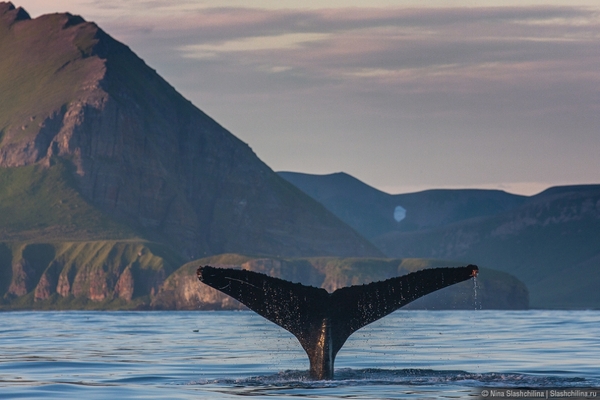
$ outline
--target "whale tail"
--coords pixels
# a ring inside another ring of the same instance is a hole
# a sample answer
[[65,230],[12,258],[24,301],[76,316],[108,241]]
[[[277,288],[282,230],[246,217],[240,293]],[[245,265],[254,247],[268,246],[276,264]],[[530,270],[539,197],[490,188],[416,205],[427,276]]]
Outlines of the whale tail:
[[217,268],[206,266],[197,268],[197,276],[200,281],[234,298],[255,312],[292,333],[298,340],[306,352],[310,362],[310,378],[320,380],[333,378],[333,369],[335,357],[349,336],[357,330],[387,315],[418,298],[440,289],[469,279],[477,274],[479,268],[473,264],[465,267],[426,269],[386,280],[365,285],[345,287],[328,294],[326,290],[287,281],[251,271]]

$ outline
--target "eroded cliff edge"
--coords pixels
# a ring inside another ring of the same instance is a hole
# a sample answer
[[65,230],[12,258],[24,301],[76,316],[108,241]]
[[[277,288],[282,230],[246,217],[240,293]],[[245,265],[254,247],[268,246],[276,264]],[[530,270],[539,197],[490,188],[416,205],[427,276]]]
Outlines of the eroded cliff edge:
[[[341,287],[367,283],[405,274],[424,268],[459,264],[437,260],[413,259],[353,258],[318,257],[304,258],[254,257],[235,254],[225,254],[197,260],[181,265],[182,257],[165,246],[156,243],[127,241],[92,241],[94,242],[0,244],[0,309],[132,309],[205,310],[244,309],[238,302],[197,281],[195,271],[200,264],[232,268],[242,268],[325,289],[331,292]],[[431,294],[410,304],[405,308],[436,309],[528,309],[528,292],[526,286],[511,275],[482,267],[476,288],[471,280]]]

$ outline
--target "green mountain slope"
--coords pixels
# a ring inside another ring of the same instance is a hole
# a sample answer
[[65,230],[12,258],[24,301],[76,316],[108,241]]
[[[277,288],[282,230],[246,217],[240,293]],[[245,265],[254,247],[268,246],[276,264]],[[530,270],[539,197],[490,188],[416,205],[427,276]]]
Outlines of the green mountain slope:
[[48,241],[58,240],[133,239],[143,236],[126,225],[108,216],[84,200],[75,187],[75,183],[67,165],[59,163],[47,168],[37,165],[12,168],[0,168],[0,236],[0,240],[12,240],[21,241],[25,240]]
[[[2,57],[0,63],[0,128],[4,135],[3,146],[14,145],[57,122],[57,115],[64,112],[63,107],[75,100],[86,90],[77,83],[84,81],[92,82],[102,71],[101,61],[81,56],[89,52],[94,44],[92,27],[79,26],[88,29],[84,32],[78,31],[75,39],[73,29],[64,28],[82,21],[80,17],[55,14],[40,17],[35,24],[31,23],[28,15],[23,9],[16,9],[9,3],[0,3],[0,53]],[[30,158],[37,149],[27,149]]]
[[[95,24],[67,13],[46,15],[31,20],[24,10],[3,1],[0,5],[0,171],[0,179],[18,180],[21,192],[31,189],[31,198],[17,197],[3,189],[1,210],[17,210],[0,225],[0,239],[45,238],[70,240],[81,233],[83,239],[126,238],[138,237],[168,244],[189,259],[226,252],[299,256],[321,255],[380,256],[380,252],[369,242],[311,198],[278,176],[254,154],[250,148],[184,98],[126,46],[112,38]],[[56,186],[60,192],[36,197],[33,188],[42,182]],[[73,217],[65,205],[72,203]],[[0,186],[16,185],[2,180]],[[88,214],[76,210],[92,210]]]
[[1,306],[6,309],[132,309],[146,306],[169,274],[175,270],[183,261],[182,257],[164,245],[155,243],[135,241],[79,241],[73,242],[30,243],[20,242],[0,243],[0,275],[3,279],[0,286]]

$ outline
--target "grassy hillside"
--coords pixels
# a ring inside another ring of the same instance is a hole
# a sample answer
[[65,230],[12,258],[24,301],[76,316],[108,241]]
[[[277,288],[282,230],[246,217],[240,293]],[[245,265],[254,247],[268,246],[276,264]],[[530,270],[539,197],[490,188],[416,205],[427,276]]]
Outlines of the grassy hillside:
[[[106,215],[143,233],[145,239],[167,243],[189,258],[228,252],[275,254],[291,256],[325,255],[380,256],[381,252],[320,204],[280,177],[258,158],[252,149],[187,100],[128,47],[114,39],[95,24],[67,13],[46,15],[33,19],[6,2],[0,4],[0,167],[11,168],[36,164],[48,165],[60,159],[75,169],[72,175],[83,198]],[[56,240],[80,236],[82,240],[131,238],[140,236],[121,226],[105,224],[92,213],[86,226],[86,212],[72,217],[62,206],[63,196],[56,196],[49,217],[32,211],[23,219],[10,217],[0,232],[0,239]],[[6,192],[8,203],[2,206],[7,210],[14,209],[15,196]],[[50,175],[43,177],[56,182],[66,175]],[[33,206],[38,211],[45,207],[29,202],[21,208]],[[36,178],[28,175],[22,185]],[[33,169],[36,173],[45,174],[41,169]]]
[[5,133],[12,127],[18,131],[3,142],[0,134],[0,144],[6,145],[37,133],[45,119],[64,112],[63,106],[75,100],[82,87],[72,83],[84,81],[92,75],[103,68],[100,60],[82,57],[95,43],[93,30],[81,24],[80,29],[88,29],[77,36],[77,41],[66,47],[64,38],[73,33],[61,28],[69,24],[73,25],[84,20],[79,17],[57,14],[41,16],[43,23],[33,24],[19,24],[18,30],[10,29],[8,25],[0,21],[0,91],[0,131]]
[[0,241],[13,240],[59,241],[64,240],[123,239],[133,239],[141,237],[134,230],[106,215],[85,201],[77,190],[66,162],[58,162],[48,169],[38,165],[12,168],[0,168]]
[[0,308],[9,309],[134,309],[150,304],[150,298],[158,289],[166,277],[184,262],[180,256],[164,245],[154,243],[137,241],[81,241],[77,242],[31,243],[23,242],[0,243],[0,276],[2,280],[0,286]]

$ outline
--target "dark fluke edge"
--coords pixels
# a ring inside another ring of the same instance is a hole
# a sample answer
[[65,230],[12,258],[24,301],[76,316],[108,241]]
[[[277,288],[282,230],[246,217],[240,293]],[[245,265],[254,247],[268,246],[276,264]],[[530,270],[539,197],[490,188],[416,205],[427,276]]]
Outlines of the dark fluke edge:
[[253,271],[218,268],[207,266],[197,268],[197,276],[200,281],[236,299],[260,315],[290,332],[297,338],[307,354],[310,362],[310,378],[318,380],[333,379],[335,357],[349,336],[359,329],[389,314],[414,300],[440,289],[466,280],[477,275],[478,267],[474,265],[464,267],[427,269],[382,281],[365,285],[345,287],[330,293],[323,289],[290,282]]

